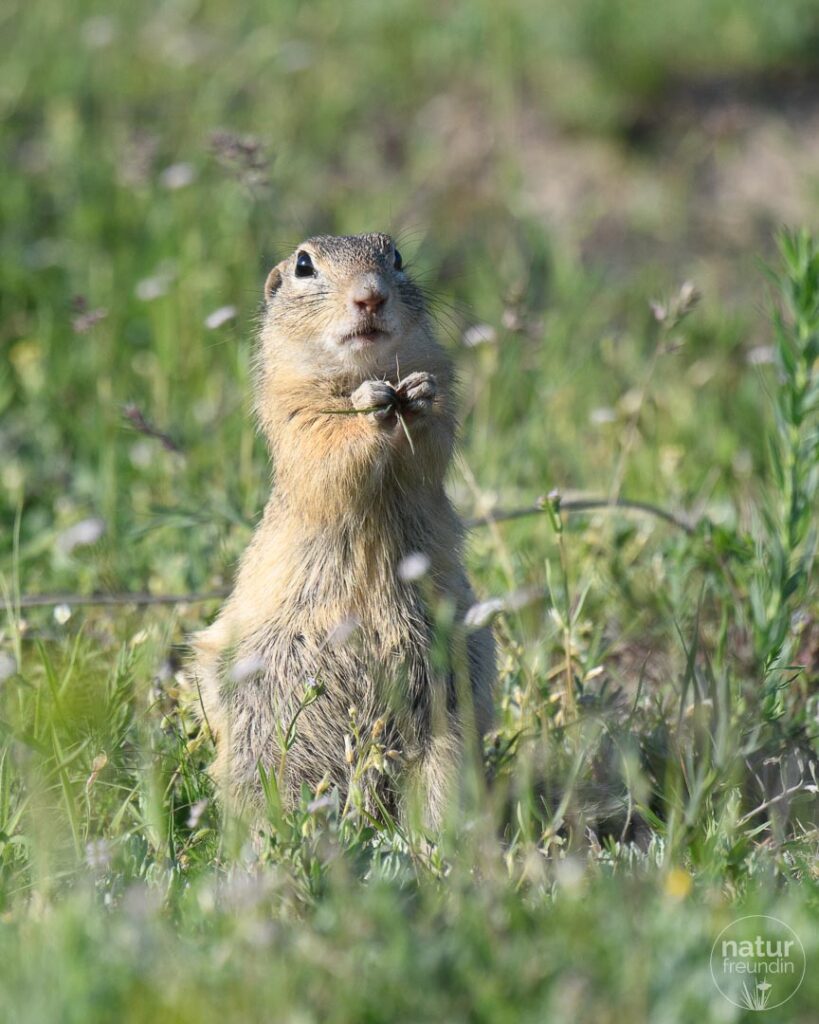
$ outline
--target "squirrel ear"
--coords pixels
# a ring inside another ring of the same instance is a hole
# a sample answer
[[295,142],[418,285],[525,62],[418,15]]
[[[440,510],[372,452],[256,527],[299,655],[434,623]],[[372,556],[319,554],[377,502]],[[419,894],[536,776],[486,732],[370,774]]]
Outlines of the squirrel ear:
[[265,301],[269,303],[280,286],[282,281],[281,265],[277,265],[268,274],[264,287],[264,295]]

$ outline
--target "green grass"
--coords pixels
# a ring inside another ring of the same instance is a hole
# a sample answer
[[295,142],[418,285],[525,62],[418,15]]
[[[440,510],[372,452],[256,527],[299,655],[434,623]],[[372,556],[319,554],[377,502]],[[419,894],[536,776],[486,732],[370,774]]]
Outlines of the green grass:
[[[819,1003],[819,835],[816,798],[819,602],[812,573],[816,539],[819,254],[808,233],[783,234],[778,252],[768,215],[740,208],[744,234],[715,219],[702,152],[717,166],[734,143],[680,118],[678,100],[724,79],[740,98],[761,89],[785,125],[776,82],[815,74],[816,6],[807,0],[688,0],[662,11],[650,0],[478,3],[239,4],[64,5],[8,3],[0,17],[13,43],[0,69],[4,187],[0,192],[0,577],[5,615],[0,628],[0,1019],[17,1022],[164,1021],[736,1021],[750,1019],[713,987],[708,956],[720,929],[744,914],[774,915],[800,935],[809,963],[804,985],[771,1019],[810,1022]],[[332,793],[281,816],[272,799],[270,828],[255,838],[217,804],[205,771],[213,750],[195,722],[183,666],[186,635],[216,614],[217,601],[143,607],[21,608],[21,595],[203,592],[226,585],[268,492],[270,472],[249,411],[254,319],[268,266],[311,231],[393,230],[412,269],[436,292],[440,332],[459,366],[463,444],[449,489],[465,516],[530,505],[553,491],[642,500],[692,519],[690,535],[647,513],[545,511],[470,532],[469,567],[481,598],[516,596],[494,620],[499,646],[498,730],[485,744],[491,789],[472,794],[441,836],[340,808]],[[542,160],[565,151],[573,177],[595,166],[634,191],[575,195]],[[465,346],[465,328],[488,324],[495,341]],[[225,305],[237,314],[213,329],[204,320]],[[691,277],[703,294],[695,309],[681,286]]]

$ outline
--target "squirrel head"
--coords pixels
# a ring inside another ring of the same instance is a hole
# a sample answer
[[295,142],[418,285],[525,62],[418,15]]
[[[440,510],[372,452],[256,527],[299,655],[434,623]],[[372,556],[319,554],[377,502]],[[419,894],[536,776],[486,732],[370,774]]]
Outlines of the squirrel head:
[[396,361],[403,363],[418,349],[428,349],[432,338],[423,295],[404,270],[401,256],[390,236],[379,233],[350,236],[317,236],[302,242],[292,254],[270,271],[265,286],[262,337],[264,356],[295,371],[303,369],[306,374],[341,375],[363,378],[396,370]]

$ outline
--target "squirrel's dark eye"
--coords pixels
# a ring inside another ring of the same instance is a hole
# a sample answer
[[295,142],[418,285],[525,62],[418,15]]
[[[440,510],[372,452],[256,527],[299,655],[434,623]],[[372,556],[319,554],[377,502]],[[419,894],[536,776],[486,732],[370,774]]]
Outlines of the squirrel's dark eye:
[[297,256],[295,271],[295,277],[308,277],[316,275],[316,271],[309,254],[305,251],[300,251]]
[[403,264],[403,260],[401,254],[396,248],[394,251],[394,265],[395,269],[401,271]]

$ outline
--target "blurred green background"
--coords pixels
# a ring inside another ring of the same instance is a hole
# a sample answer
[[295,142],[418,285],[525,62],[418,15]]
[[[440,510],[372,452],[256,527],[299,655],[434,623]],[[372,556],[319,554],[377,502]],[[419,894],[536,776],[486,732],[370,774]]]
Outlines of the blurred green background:
[[[211,751],[181,708],[184,637],[215,614],[214,601],[148,609],[18,608],[21,593],[202,592],[227,584],[269,490],[270,468],[250,415],[253,335],[266,270],[310,233],[393,232],[411,269],[435,294],[436,321],[461,373],[463,446],[449,486],[464,515],[531,504],[550,491],[624,495],[710,519],[724,547],[702,551],[651,518],[597,516],[574,520],[558,542],[544,516],[471,535],[469,567],[482,598],[528,587],[553,595],[565,570],[565,616],[556,601],[500,619],[499,758],[534,721],[570,761],[574,750],[555,715],[566,660],[593,715],[609,710],[642,753],[656,753],[685,721],[688,676],[714,668],[744,716],[761,684],[764,643],[751,650],[751,587],[719,577],[720,560],[755,550],[760,578],[768,555],[758,530],[771,485],[768,456],[776,381],[767,271],[779,225],[816,227],[819,210],[819,3],[815,0],[452,0],[110,3],[5,0],[0,13],[4,52],[0,70],[0,582],[7,614],[0,628],[0,1016],[13,1021],[188,1020],[743,1020],[711,987],[706,960],[713,936],[738,912],[778,912],[817,956],[816,812],[804,808],[803,831],[749,836],[739,808],[738,768],[751,727],[733,720],[712,744],[733,753],[701,776],[720,801],[693,805],[687,748],[679,758],[685,783],[645,782],[665,803],[648,854],[625,843],[576,849],[521,825],[499,844],[474,838],[431,869],[398,842],[386,853],[306,815],[267,852],[266,872],[224,831],[203,772]],[[816,592],[793,613],[792,654],[808,672],[794,688],[799,713],[764,743],[772,757],[791,752],[816,710]],[[781,1019],[810,1021],[818,999],[816,965]],[[690,280],[703,298],[684,323],[660,316]]]
[[[761,358],[764,281],[759,269],[777,224],[815,222],[819,159],[816,67],[819,9],[812,0],[695,0],[667,5],[643,0],[428,4],[416,1],[387,4],[5,4],[2,19],[8,46],[0,74],[4,186],[0,200],[2,223],[2,515],[8,523],[23,502],[21,562],[27,590],[59,586],[199,586],[215,562],[197,558],[258,509],[268,479],[248,414],[248,368],[255,313],[266,268],[314,231],[393,230],[422,278],[442,295],[441,330],[461,356],[467,457],[481,489],[514,501],[557,487],[608,490],[618,427],[646,359],[646,303],[692,278],[704,294],[707,313],[684,356],[661,369],[656,402],[667,409],[649,451],[638,454],[626,488],[677,502],[747,485],[760,456],[754,430],[762,394],[747,359]],[[103,518],[107,537],[94,568],[43,556],[51,533],[87,516]],[[156,538],[141,539],[159,507],[202,526],[174,534],[173,555],[156,560]],[[121,412],[127,402],[179,443],[183,458],[130,434]],[[493,352],[463,349],[463,330],[484,323],[498,333]],[[237,311],[220,328],[206,329],[207,315],[228,305]]]

